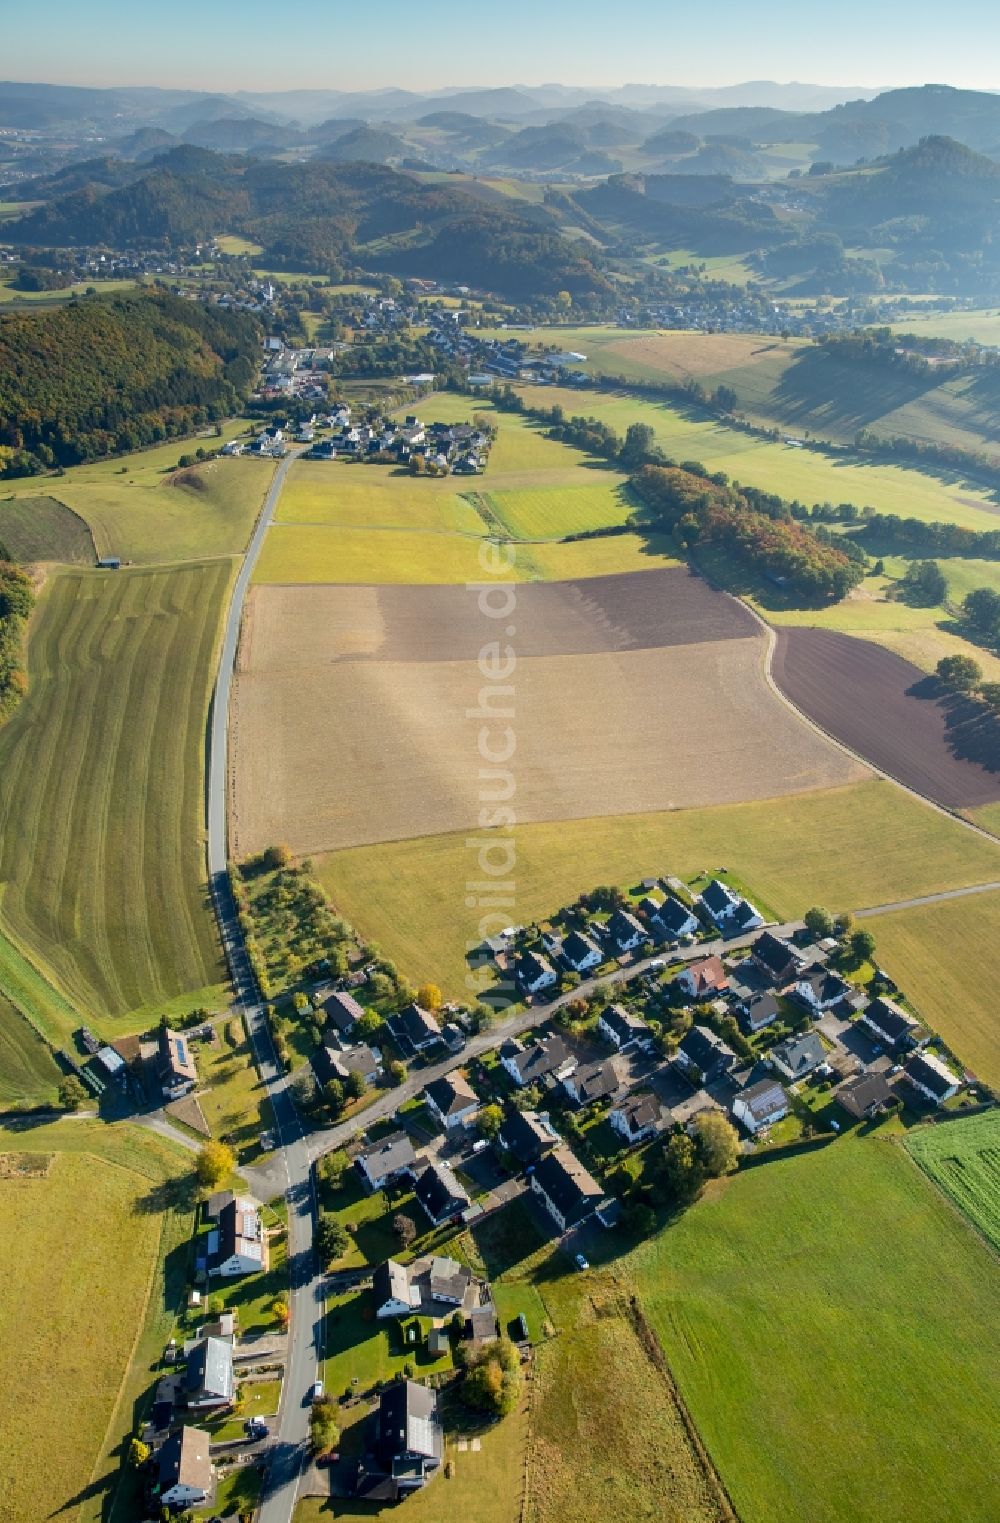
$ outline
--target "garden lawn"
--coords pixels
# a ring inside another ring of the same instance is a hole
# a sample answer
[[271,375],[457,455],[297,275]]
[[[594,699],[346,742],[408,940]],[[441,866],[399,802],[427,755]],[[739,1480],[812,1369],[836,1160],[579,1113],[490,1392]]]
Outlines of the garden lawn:
[[630,1264],[641,1303],[662,1340],[673,1374],[744,1522],[871,1523],[887,1518],[936,1523],[946,1517],[984,1523],[993,1517],[998,1454],[995,1415],[1000,1392],[995,1342],[983,1333],[994,1325],[999,1275],[995,1258],[897,1145],[882,1136],[845,1137],[823,1150],[765,1163],[710,1189],[705,1198],[632,1256]]
[[[0,1132],[0,1152],[53,1153],[51,1172],[44,1179],[0,1180],[6,1228],[0,1247],[0,1485],[5,1523],[27,1523],[58,1514],[95,1523],[102,1517],[122,1523],[138,1506],[133,1474],[120,1471],[120,1442],[136,1427],[136,1405],[150,1394],[153,1367],[169,1335],[173,1310],[183,1295],[184,1238],[192,1223],[187,1196],[176,1176],[189,1168],[189,1160],[163,1140],[133,1128],[81,1121]],[[40,1435],[58,1435],[58,1442],[40,1442]]]
[[0,992],[0,1103],[11,1106],[54,1103],[58,1085],[62,1075],[49,1049],[31,1025],[4,995]]
[[178,471],[177,460],[201,447],[211,450],[247,431],[244,419],[222,425],[222,435],[175,441],[133,454],[69,468],[59,477],[32,478],[2,483],[0,493],[36,498],[43,489],[78,514],[92,530],[99,555],[146,565],[243,553],[273,474],[275,462],[248,457],[222,458]]
[[899,984],[924,1019],[940,1033],[962,1063],[987,1084],[1000,1087],[1000,1023],[995,992],[1000,982],[1000,892],[920,907],[878,917],[869,926],[876,938],[878,961]]
[[[9,959],[0,945],[0,987],[8,960],[66,1034],[70,1018],[65,1000],[47,999],[44,985],[15,954],[22,949],[97,1026],[111,1033],[143,1028],[151,1005],[211,987],[222,976],[214,919],[207,896],[204,844],[204,736],[221,617],[232,573],[230,560],[169,571],[61,572],[49,579],[28,629],[29,693],[0,733],[0,917],[16,951]],[[56,1040],[61,1034],[39,1019],[38,1025]]]
[[[835,909],[865,907],[1000,877],[1000,849],[913,800],[887,782],[873,781],[781,799],[689,810],[521,825],[514,832],[517,859],[517,920],[524,923],[550,914],[599,883],[633,884],[648,875],[668,873],[689,877],[725,864],[783,918],[795,918],[814,902]],[[317,873],[339,911],[365,936],[377,942],[414,983],[432,979],[454,997],[466,993],[466,946],[477,944],[479,911],[466,908],[466,884],[477,863],[465,832],[342,850],[317,860]],[[953,909],[971,928],[985,901],[958,902]],[[933,1023],[935,1011],[923,1009],[918,984],[901,968],[914,1000]],[[881,946],[890,916],[872,926]],[[982,945],[969,966],[982,967]]]
[[954,1121],[913,1129],[906,1138],[906,1146],[914,1160],[995,1247],[1000,1249],[1000,1113],[996,1109]]

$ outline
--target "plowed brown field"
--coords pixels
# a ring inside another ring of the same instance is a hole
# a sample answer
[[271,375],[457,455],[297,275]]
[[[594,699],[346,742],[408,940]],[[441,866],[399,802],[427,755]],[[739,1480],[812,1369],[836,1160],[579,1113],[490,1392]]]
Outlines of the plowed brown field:
[[[240,857],[279,839],[301,854],[479,826],[491,769],[478,750],[483,728],[493,749],[503,750],[508,724],[517,747],[507,766],[514,776],[513,807],[519,822],[591,817],[743,801],[845,783],[867,774],[802,724],[768,690],[762,676],[763,643],[742,607],[681,569],[518,588],[509,616],[484,616],[475,589],[394,587],[253,588],[244,632],[234,711],[233,846]],[[479,654],[496,641],[515,652],[514,670],[502,681],[487,679]]]
[[779,631],[773,664],[773,678],[792,702],[819,725],[877,767],[922,794],[951,809],[970,809],[1000,800],[1000,723],[986,715],[981,705],[942,693],[935,679],[888,650],[867,641],[828,630],[790,627]]

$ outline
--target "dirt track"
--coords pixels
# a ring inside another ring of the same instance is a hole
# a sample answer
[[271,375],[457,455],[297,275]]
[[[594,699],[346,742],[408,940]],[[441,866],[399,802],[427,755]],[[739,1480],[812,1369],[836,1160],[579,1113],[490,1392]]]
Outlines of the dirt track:
[[802,712],[861,756],[911,788],[951,809],[973,808],[1000,800],[1000,723],[987,717],[979,705],[942,694],[935,680],[890,651],[865,640],[826,630],[788,627],[778,632],[772,667],[775,683]]

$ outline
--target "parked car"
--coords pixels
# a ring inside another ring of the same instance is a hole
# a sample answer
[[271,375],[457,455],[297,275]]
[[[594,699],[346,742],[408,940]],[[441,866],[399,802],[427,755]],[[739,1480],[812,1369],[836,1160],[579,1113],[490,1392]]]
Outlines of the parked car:
[[322,1400],[325,1393],[324,1381],[318,1378],[313,1384],[311,1391],[311,1399],[314,1403]]

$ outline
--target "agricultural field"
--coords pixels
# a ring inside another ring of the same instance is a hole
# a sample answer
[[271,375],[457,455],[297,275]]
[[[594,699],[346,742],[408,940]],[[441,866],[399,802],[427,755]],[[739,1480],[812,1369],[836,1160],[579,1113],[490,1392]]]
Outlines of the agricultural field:
[[[26,292],[18,290],[8,283],[0,281],[0,307],[8,305],[15,308],[23,304],[32,306],[47,305],[62,302],[85,295],[92,289],[101,295],[117,295],[138,289],[141,283],[131,279],[124,279],[78,282],[61,289]],[[4,220],[0,214],[0,221]]]
[[987,1240],[1000,1250],[1000,1113],[994,1110],[952,1122],[920,1128],[911,1132],[906,1139],[907,1150],[921,1168],[957,1206]]
[[0,498],[0,543],[14,560],[23,564],[48,561],[82,565],[94,565],[96,549],[91,532],[84,520],[56,498],[47,495]]
[[1000,724],[973,699],[945,692],[937,681],[892,652],[870,642],[828,630],[793,628],[779,631],[772,668],[776,684],[805,715],[879,769],[944,806],[962,811],[1000,802],[1000,763],[997,759]]
[[961,342],[969,340],[988,345],[1000,344],[1000,310],[991,308],[943,312],[939,310],[930,310],[916,314],[910,313],[894,319],[892,326],[895,331],[929,337],[939,337]]
[[[135,1425],[135,1403],[148,1393],[151,1363],[161,1353],[182,1288],[176,1269],[176,1248],[192,1222],[182,1190],[163,1190],[188,1163],[169,1144],[147,1132],[82,1121],[0,1132],[0,1153],[9,1160],[29,1153],[51,1161],[47,1174],[0,1180],[8,1229],[0,1246],[0,1462],[5,1518],[22,1519],[63,1515],[88,1523],[130,1517],[125,1492],[135,1507],[134,1478],[125,1472],[119,1488],[120,1442]],[[59,1442],[39,1443],[39,1434],[59,1434]]]
[[257,256],[263,252],[262,246],[238,235],[220,235],[214,240],[223,254]]
[[886,1135],[843,1139],[820,1151],[769,1162],[709,1188],[704,1199],[630,1257],[626,1265],[647,1315],[661,1339],[671,1370],[743,1522],[852,1523],[881,1516],[933,1523],[946,1516],[984,1523],[994,1515],[993,1481],[998,1459],[995,1415],[1000,1389],[994,1351],[982,1332],[993,1325],[999,1277],[995,1257]]
[[[726,866],[782,918],[793,918],[814,902],[841,908],[862,908],[969,884],[1000,880],[1000,848],[913,800],[887,782],[875,781],[833,790],[732,806],[519,825],[514,832],[517,921],[526,923],[549,914],[599,883],[633,884],[648,875],[672,872],[685,877]],[[475,853],[464,832],[332,853],[316,861],[317,873],[340,912],[398,963],[416,983],[431,978],[454,997],[467,992],[466,948],[479,942],[479,910],[466,904],[466,883],[480,877]],[[881,952],[926,1018],[952,1040],[957,1017],[968,1024],[967,998],[986,1041],[991,981],[979,981],[987,934],[1000,946],[1000,896],[880,918],[875,928]],[[948,910],[947,924],[962,928],[967,952],[942,972],[938,948],[948,940],[919,932],[919,919],[904,940],[910,915],[936,914]],[[916,964],[911,967],[910,952],[922,947]]]
[[626,485],[616,482],[592,487],[542,487],[531,489],[487,491],[483,494],[492,513],[513,538],[521,540],[559,540],[566,536],[624,523],[640,506],[630,495]]
[[962,900],[914,908],[882,916],[871,927],[877,939],[879,961],[906,991],[923,1018],[939,1033],[970,1070],[991,1086],[1000,1086],[1000,1023],[994,993],[1000,979],[1000,892]]
[[4,995],[0,992],[0,1104],[7,1106],[53,1103],[61,1074],[48,1048],[31,1025]]
[[275,522],[281,524],[324,526],[355,529],[376,528],[462,533],[478,537],[488,532],[486,524],[465,496],[471,484],[459,477],[415,478],[390,466],[368,465],[343,465],[333,462],[298,460],[291,466],[279,500]]
[[[222,976],[214,922],[206,897],[203,824],[204,734],[217,640],[233,567],[229,559],[165,572],[152,570],[112,573],[65,571],[52,576],[42,593],[29,631],[29,693],[0,734],[0,916],[5,931],[71,1001],[107,1030],[140,1029],[159,1003],[191,992],[191,1004],[207,1003],[204,992]],[[49,1000],[51,1019],[66,1022],[66,1011]]]
[[[139,564],[154,564],[242,553],[273,473],[274,461],[248,458],[221,459],[178,471],[177,459],[199,447],[210,449],[246,432],[246,422],[236,420],[222,426],[222,436],[176,441],[128,456],[70,468],[59,478],[45,478],[52,486],[52,496],[79,515],[90,528],[100,557],[113,556]],[[0,490],[17,498],[40,496],[39,477],[4,482]],[[8,506],[0,502],[0,521]]]
[[657,442],[675,460],[699,460],[712,471],[723,470],[736,481],[810,505],[817,502],[851,502],[860,507],[870,505],[878,511],[923,519],[948,521],[978,530],[995,530],[997,523],[997,505],[992,493],[961,480],[947,479],[904,466],[862,463],[852,458],[841,460],[813,450],[767,441],[679,407],[647,401],[625,394],[552,387],[519,389],[531,406],[561,405],[568,415],[594,415],[616,428],[623,436],[630,422],[647,422],[654,430]]
[[[520,822],[580,818],[618,810],[626,797],[634,811],[690,807],[791,793],[853,781],[866,772],[799,722],[763,683],[763,640],[744,609],[685,570],[677,569],[525,588],[510,606],[516,624],[517,812]],[[308,588],[298,597],[254,598],[237,686],[234,774],[234,833],[240,858],[281,839],[299,854],[474,827],[482,806],[480,767],[473,722],[484,683],[479,652],[498,636],[496,621],[483,614],[477,589],[382,588],[349,599],[342,589],[319,598]],[[342,715],[363,712],[366,721],[345,737]],[[316,629],[323,627],[331,658],[318,657]],[[698,725],[677,720],[697,708]],[[329,767],[332,745],[337,744],[338,765]],[[732,736],[741,736],[735,765]]]

